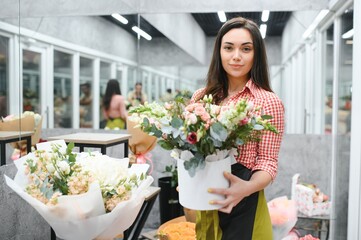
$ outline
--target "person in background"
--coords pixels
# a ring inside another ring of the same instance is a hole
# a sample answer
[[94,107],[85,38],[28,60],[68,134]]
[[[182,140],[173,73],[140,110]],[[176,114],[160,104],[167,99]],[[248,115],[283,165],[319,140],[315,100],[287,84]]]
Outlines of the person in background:
[[91,90],[91,84],[87,82],[80,85],[80,89],[82,94],[80,98],[80,110],[79,108],[80,114],[80,127],[89,128],[93,127],[92,126],[92,99],[93,101]]
[[147,100],[147,96],[142,90],[142,83],[138,82],[135,84],[135,88],[133,91],[129,92],[128,97],[128,102],[129,102],[131,106],[137,106],[140,104],[144,104]]
[[174,100],[174,95],[172,94],[172,90],[173,89],[169,88],[165,91],[167,92],[162,96],[160,100],[163,102],[168,102]]
[[103,98],[103,115],[106,120],[105,129],[126,129],[126,123],[127,113],[125,105],[125,98],[121,94],[119,83],[116,79],[110,79],[107,84],[104,97]]
[[[222,205],[217,214],[213,211],[198,211],[196,227],[197,239],[208,240],[218,239],[227,240],[272,240],[272,226],[264,193],[264,189],[276,178],[278,156],[284,129],[284,108],[282,102],[271,89],[270,85],[265,45],[257,25],[253,21],[239,17],[227,21],[218,32],[215,42],[213,54],[206,80],[206,87],[198,90],[193,94],[192,102],[197,102],[206,95],[212,94],[214,104],[225,106],[231,106],[241,99],[247,99],[262,109],[263,113],[274,117],[270,121],[280,133],[266,132],[261,138],[261,142],[252,142],[239,146],[240,155],[232,166],[232,173],[224,173],[224,177],[231,183],[228,189],[209,188],[209,192],[226,196],[224,200],[214,200],[209,203]],[[205,234],[210,231],[210,236]]]

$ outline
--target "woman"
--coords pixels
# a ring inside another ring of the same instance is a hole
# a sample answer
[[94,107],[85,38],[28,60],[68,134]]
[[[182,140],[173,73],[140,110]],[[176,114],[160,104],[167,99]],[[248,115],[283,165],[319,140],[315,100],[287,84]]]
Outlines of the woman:
[[264,194],[263,189],[273,181],[277,172],[277,159],[284,128],[284,110],[283,105],[279,98],[272,92],[269,81],[266,52],[263,40],[256,24],[250,20],[239,17],[227,21],[218,32],[208,73],[206,87],[195,92],[192,98],[193,102],[197,101],[205,95],[212,94],[214,103],[221,105],[228,105],[241,99],[246,98],[256,106],[260,106],[265,114],[273,116],[271,123],[278,129],[279,134],[267,132],[263,135],[260,142],[252,142],[240,147],[240,155],[232,166],[232,173],[224,173],[225,178],[229,180],[231,186],[227,189],[210,188],[208,192],[225,195],[225,200],[213,200],[210,204],[219,204],[223,206],[216,214],[210,211],[198,211],[197,216],[197,239],[208,240],[216,239],[233,240],[263,240],[272,239],[272,227]]
[[125,129],[125,126],[127,114],[125,106],[125,100],[121,93],[118,81],[114,79],[108,81],[104,97],[103,98],[103,114],[105,119],[107,120],[105,128],[108,129]]

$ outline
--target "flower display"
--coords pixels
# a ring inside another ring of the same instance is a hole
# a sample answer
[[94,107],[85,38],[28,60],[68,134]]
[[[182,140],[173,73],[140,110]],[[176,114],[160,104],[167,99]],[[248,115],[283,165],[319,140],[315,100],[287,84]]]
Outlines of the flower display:
[[89,153],[84,157],[76,159],[76,154],[72,153],[72,149],[75,144],[70,143],[65,150],[58,144],[51,145],[53,151],[38,150],[34,151],[32,156],[27,159],[25,163],[25,173],[29,179],[29,183],[26,187],[26,192],[43,203],[49,205],[56,205],[58,197],[64,195],[76,195],[86,193],[92,183],[96,181],[99,183],[105,206],[106,211],[110,213],[119,202],[130,199],[131,189],[138,186],[139,182],[146,178],[143,174],[138,177],[136,174],[129,175],[127,166],[105,155],[93,155]]
[[137,123],[136,127],[140,127],[145,132],[158,138],[158,142],[161,147],[167,150],[173,150],[171,157],[185,159],[184,166],[191,176],[195,175],[197,169],[202,169],[205,165],[205,161],[212,161],[222,159],[232,154],[236,155],[239,154],[237,147],[251,141],[259,141],[261,136],[264,131],[271,131],[277,134],[277,130],[269,121],[272,116],[262,114],[262,110],[246,99],[241,100],[235,104],[224,106],[220,106],[212,104],[212,95],[206,95],[200,102],[187,104],[182,97],[177,97],[174,101],[161,104],[155,102],[149,103],[135,107],[130,110],[131,115],[130,120]]
[[292,229],[295,225],[297,221],[297,207],[295,201],[289,199],[285,196],[279,197],[272,200],[267,203],[273,229],[273,239],[282,239],[287,236],[287,235]]
[[63,140],[54,141],[37,144],[37,150],[13,162],[18,170],[14,179],[5,176],[6,184],[37,211],[49,224],[55,232],[57,237],[64,239],[112,239],[121,234],[131,226],[140,211],[149,187],[153,181],[153,177],[145,175],[150,165],[144,164],[134,164],[129,168],[129,158],[119,159],[112,158],[97,152],[72,153],[73,144],[66,145]]

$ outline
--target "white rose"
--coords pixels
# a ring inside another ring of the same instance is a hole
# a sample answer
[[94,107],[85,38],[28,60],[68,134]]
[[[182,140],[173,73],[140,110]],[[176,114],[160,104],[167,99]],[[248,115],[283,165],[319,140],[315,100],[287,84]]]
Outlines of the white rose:
[[57,165],[61,172],[65,174],[69,174],[70,172],[70,168],[69,164],[65,161],[61,161],[57,163]]
[[53,174],[55,171],[55,166],[54,168],[53,164],[50,164],[50,163],[46,165],[46,168],[49,173]]

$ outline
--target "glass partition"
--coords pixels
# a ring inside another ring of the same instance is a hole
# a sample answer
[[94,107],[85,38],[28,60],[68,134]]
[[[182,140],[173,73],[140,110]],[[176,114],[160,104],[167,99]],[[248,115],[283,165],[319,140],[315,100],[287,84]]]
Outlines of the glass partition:
[[325,92],[324,99],[325,103],[324,114],[325,118],[324,125],[324,131],[327,135],[332,133],[332,110],[333,104],[332,106],[333,98],[333,77],[334,63],[333,65],[334,59],[334,39],[333,41],[334,36],[333,32],[334,26],[332,23],[327,29],[324,34],[325,34],[324,38],[325,40],[324,42],[325,46],[324,51],[325,49],[323,60],[324,58],[324,64],[325,74],[324,72],[325,80]]
[[32,111],[38,113],[41,111],[40,86],[42,78],[41,71],[41,60],[42,56],[40,52],[33,51],[24,49],[22,51],[22,74],[23,96],[23,111]]
[[93,60],[84,57],[80,57],[80,72],[79,76],[80,88],[80,97],[79,104],[80,102],[79,112],[79,116],[80,128],[91,128],[93,127],[92,116],[93,100],[91,94],[92,88],[91,88],[93,81],[94,83],[93,74]]
[[4,36],[0,36],[0,117],[6,117],[9,113],[9,38]]
[[72,111],[73,113],[72,94],[72,84],[73,80],[72,75],[72,55],[70,54],[55,50],[54,51],[54,106],[54,128],[73,128],[73,118]]
[[338,122],[338,132],[341,134],[349,134],[351,129],[351,118],[352,96],[352,65],[353,35],[352,33],[353,29],[353,9],[348,9],[341,17],[341,25],[340,58],[339,86],[339,91]]

